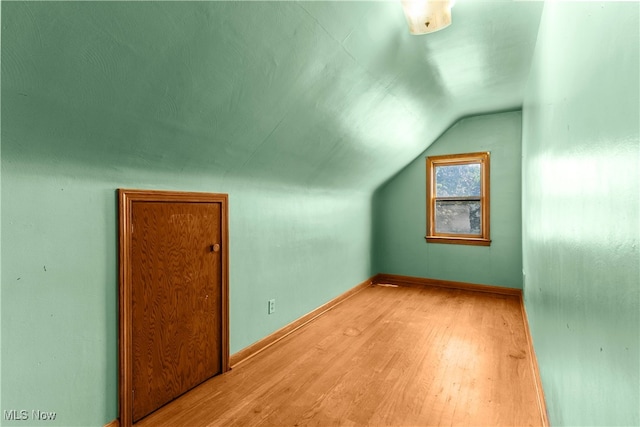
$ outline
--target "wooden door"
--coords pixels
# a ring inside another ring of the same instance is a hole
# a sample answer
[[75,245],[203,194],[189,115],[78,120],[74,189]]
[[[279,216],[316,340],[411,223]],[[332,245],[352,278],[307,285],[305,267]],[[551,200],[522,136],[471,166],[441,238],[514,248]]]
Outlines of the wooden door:
[[[130,401],[125,409],[131,413],[131,422],[137,421],[195,386],[227,369],[228,352],[226,272],[226,197],[209,199],[198,193],[187,193],[191,197],[185,199],[185,193],[147,192],[129,192],[126,232],[128,230],[126,275],[129,280],[124,290],[127,294],[127,306],[120,308],[129,313],[129,333],[128,351],[122,358],[130,376],[124,394],[131,390]],[[126,426],[125,417],[121,412],[121,423]]]

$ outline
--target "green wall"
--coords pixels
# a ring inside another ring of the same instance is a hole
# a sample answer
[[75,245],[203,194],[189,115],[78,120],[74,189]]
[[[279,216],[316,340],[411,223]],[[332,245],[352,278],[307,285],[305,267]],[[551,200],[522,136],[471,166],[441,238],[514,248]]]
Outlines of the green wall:
[[527,310],[552,425],[640,425],[639,338],[640,309],[639,144],[640,113],[639,79],[639,3],[590,2],[586,3],[552,2],[545,4],[529,85],[523,110],[523,260],[526,276],[524,291]]
[[[522,283],[521,262],[521,171],[520,167],[521,147],[521,112],[516,111],[465,118],[459,121],[450,128],[423,153],[376,192],[374,199],[374,267],[377,272],[509,287],[520,288]],[[426,172],[425,157],[432,155],[487,151],[491,152],[490,176],[491,184],[491,247],[443,244],[427,244],[424,238],[426,230]]]
[[[52,425],[101,426],[117,417],[117,187],[229,193],[230,212],[230,346],[233,354],[370,277],[371,219],[370,191],[344,185],[335,169],[357,157],[365,168],[364,148],[342,143],[351,137],[320,111],[333,102],[334,98],[317,100],[327,86],[341,94],[344,88],[333,79],[317,80],[316,64],[307,60],[312,42],[322,40],[324,52],[332,51],[333,38],[316,33],[317,23],[299,5],[281,3],[169,2],[2,2],[2,58],[1,265],[2,397],[0,411],[40,409],[59,413]],[[383,90],[362,80],[363,69],[353,69],[360,91]],[[353,63],[348,54],[339,53],[330,67]],[[267,315],[267,300],[276,298],[276,313]],[[350,77],[341,84],[352,88]],[[355,172],[358,181],[366,178]]]
[[[111,171],[65,165],[30,164],[22,160],[3,157],[2,274],[3,301],[2,314],[3,409],[44,409],[58,412],[57,425],[74,426],[101,425],[117,417],[117,206],[115,189],[119,187],[169,189],[230,193],[230,344],[232,354],[312,310],[369,277],[370,219],[370,197],[357,193],[344,193],[219,179],[215,177],[162,174],[128,170]],[[276,298],[276,313],[267,315],[267,301]]]

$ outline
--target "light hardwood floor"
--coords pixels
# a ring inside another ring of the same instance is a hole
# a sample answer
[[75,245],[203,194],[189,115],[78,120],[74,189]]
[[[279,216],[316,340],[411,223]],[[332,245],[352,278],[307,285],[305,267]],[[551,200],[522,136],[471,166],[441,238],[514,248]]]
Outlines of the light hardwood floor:
[[309,324],[225,374],[213,378],[140,421],[135,426],[361,426],[425,426],[430,425],[537,426],[543,423],[537,400],[536,389],[519,298],[454,289],[371,286],[363,290]]

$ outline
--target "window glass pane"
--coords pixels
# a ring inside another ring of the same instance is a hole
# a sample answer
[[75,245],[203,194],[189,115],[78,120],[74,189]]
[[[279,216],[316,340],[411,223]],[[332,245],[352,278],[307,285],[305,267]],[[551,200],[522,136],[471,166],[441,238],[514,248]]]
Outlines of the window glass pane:
[[470,164],[443,166],[436,166],[436,197],[457,197],[480,196],[480,169],[481,165],[478,163]]
[[436,233],[465,234],[481,234],[481,206],[480,201],[450,201],[436,200],[435,225]]

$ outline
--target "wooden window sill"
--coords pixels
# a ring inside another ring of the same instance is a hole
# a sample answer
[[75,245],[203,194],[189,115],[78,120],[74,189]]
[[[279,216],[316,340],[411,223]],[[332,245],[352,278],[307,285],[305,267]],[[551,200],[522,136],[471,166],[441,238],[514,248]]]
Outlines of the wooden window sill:
[[464,245],[490,246],[492,240],[481,238],[464,237],[438,236],[425,236],[427,243],[459,244]]

